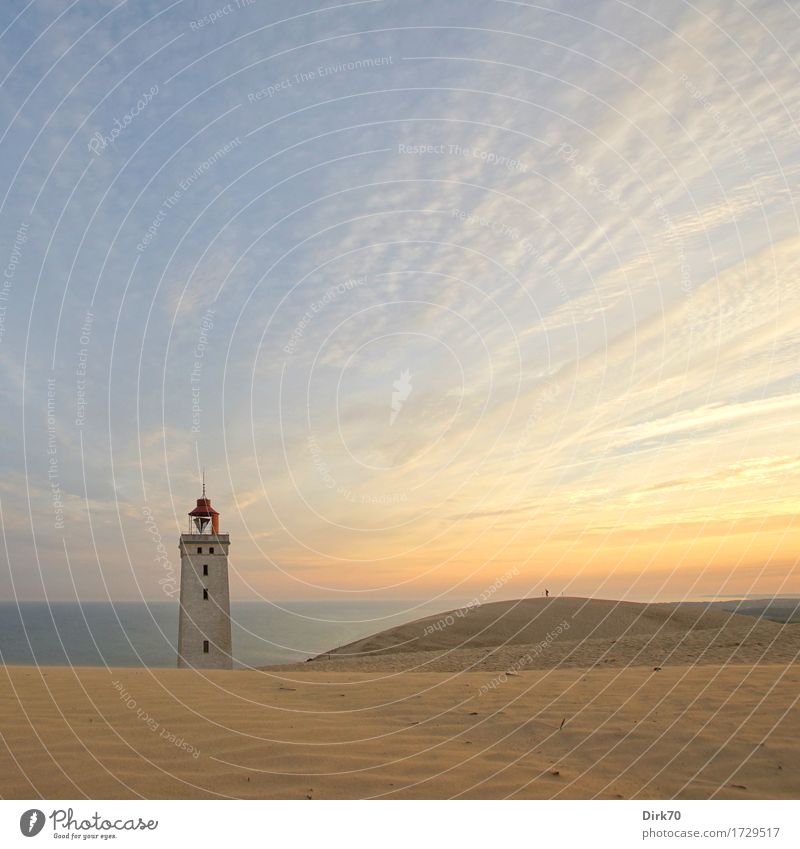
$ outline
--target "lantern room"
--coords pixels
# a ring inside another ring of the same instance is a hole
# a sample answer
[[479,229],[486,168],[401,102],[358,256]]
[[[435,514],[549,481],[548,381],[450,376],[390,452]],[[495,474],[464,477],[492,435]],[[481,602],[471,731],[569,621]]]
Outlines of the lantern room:
[[188,514],[195,527],[198,534],[204,534],[209,533],[209,524],[210,526],[210,533],[217,535],[219,532],[219,513],[212,507],[210,499],[205,496],[205,487],[202,498],[197,499],[197,506]]

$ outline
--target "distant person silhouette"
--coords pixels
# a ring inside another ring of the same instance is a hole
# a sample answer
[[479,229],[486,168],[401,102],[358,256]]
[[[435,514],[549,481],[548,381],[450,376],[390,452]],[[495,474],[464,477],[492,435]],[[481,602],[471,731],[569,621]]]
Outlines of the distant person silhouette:
[[545,596],[548,597],[549,597],[549,591],[547,588],[545,591]]

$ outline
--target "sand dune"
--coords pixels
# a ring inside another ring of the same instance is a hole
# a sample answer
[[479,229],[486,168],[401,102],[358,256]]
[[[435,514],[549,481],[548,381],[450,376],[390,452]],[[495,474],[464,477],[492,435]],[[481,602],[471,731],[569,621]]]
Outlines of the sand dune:
[[486,604],[476,608],[451,611],[391,629],[335,649],[313,659],[307,666],[353,671],[395,671],[413,669],[421,671],[501,670],[511,668],[545,669],[563,667],[708,664],[741,663],[792,663],[800,656],[800,627],[689,605],[647,604],[576,598],[536,599]]
[[690,606],[642,605],[560,597],[491,604],[463,613],[441,614],[369,637],[303,664],[244,671],[3,668],[0,678],[0,795],[6,798],[191,798],[505,798],[798,798],[800,794],[800,627]]
[[314,672],[285,676],[249,671],[199,673],[191,670],[6,668],[0,675],[0,794],[5,798],[225,798],[621,798],[798,798],[800,794],[800,712],[795,708],[800,688],[800,665],[757,667],[673,667],[657,673],[647,668],[535,671],[503,678],[491,673],[372,675],[360,673]]

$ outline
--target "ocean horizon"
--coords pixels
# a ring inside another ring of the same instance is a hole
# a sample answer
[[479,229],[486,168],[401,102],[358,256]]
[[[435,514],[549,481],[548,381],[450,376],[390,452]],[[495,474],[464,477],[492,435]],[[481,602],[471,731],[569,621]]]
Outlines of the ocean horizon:
[[[7,665],[133,667],[172,667],[176,666],[179,605],[174,601],[112,602],[24,602],[0,601],[0,663]],[[392,627],[471,603],[465,600],[439,599],[431,601],[393,600],[355,601],[235,601],[231,603],[232,634],[234,666],[242,668],[300,662],[310,657]],[[683,604],[727,603],[728,596],[683,598]],[[728,609],[746,612],[745,607],[730,605]],[[793,594],[781,596],[787,602]]]
[[[136,667],[174,667],[176,663],[179,605],[170,601],[140,602],[4,602],[0,603],[0,663],[7,665]],[[445,609],[449,602],[386,601],[232,602],[231,611],[234,662],[237,667],[261,666],[302,661],[324,651],[396,625]]]

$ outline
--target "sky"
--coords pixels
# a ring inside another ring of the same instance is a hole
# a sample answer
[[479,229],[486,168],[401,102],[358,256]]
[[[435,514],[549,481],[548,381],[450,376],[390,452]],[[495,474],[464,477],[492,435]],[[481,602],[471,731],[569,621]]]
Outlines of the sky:
[[176,542],[200,493],[201,470],[231,543],[231,594],[236,599],[483,600],[555,593],[645,600],[798,593],[800,314],[798,7],[786,2],[576,2],[435,0],[127,2],[9,1],[0,7],[0,357],[2,404],[0,598],[80,600],[174,599],[179,565]]

